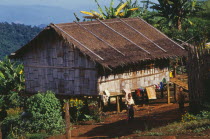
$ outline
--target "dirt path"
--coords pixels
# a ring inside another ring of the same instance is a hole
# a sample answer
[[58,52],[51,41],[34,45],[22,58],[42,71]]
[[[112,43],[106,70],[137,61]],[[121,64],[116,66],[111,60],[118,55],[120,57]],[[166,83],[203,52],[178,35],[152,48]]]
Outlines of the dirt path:
[[[137,107],[137,109],[135,113],[135,119],[132,121],[128,123],[126,120],[126,112],[124,111],[118,114],[110,113],[105,113],[109,115],[108,116],[103,123],[95,124],[90,124],[92,123],[82,125],[78,125],[74,126],[75,130],[72,130],[72,137],[77,138],[104,138],[115,138],[119,137],[124,138],[137,137],[137,135],[133,133],[137,130],[144,131],[144,130],[148,130],[152,128],[158,127],[166,125],[175,121],[179,121],[181,119],[181,115],[185,112],[184,111],[180,111],[177,104],[151,104],[151,105],[143,107]],[[188,104],[184,105],[188,107]]]

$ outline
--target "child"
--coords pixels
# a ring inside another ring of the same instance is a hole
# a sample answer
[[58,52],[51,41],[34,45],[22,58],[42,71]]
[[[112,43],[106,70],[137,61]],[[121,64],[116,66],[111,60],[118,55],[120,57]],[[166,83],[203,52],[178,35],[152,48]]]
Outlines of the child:
[[132,97],[131,91],[126,89],[124,89],[124,90],[126,94],[125,93],[126,104],[128,109],[127,110],[128,116],[128,120],[130,120],[134,119],[134,101]]

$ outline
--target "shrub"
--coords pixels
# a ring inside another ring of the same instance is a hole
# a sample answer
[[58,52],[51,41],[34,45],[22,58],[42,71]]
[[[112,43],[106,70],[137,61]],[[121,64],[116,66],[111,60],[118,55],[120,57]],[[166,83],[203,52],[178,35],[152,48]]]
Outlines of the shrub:
[[44,138],[49,134],[58,134],[63,132],[64,130],[64,122],[61,115],[61,106],[60,102],[55,96],[52,92],[48,91],[45,93],[39,93],[27,99],[27,106],[26,111],[25,111],[20,115],[14,115],[6,117],[2,122],[2,130],[3,138],[38,138]]
[[97,122],[101,122],[102,118],[101,113],[100,109],[99,111],[98,102],[96,101],[90,101],[89,103],[88,101],[88,106],[90,114],[91,117],[92,115],[92,119],[96,121]]
[[84,112],[82,111],[84,108],[84,101],[81,100],[76,98],[77,99],[70,99],[69,102],[70,111],[72,120],[77,124],[80,119],[82,119]]
[[14,116],[7,117],[2,121],[1,126],[1,127],[3,138],[5,138],[14,131],[16,131],[17,134],[21,134],[23,131],[24,130],[22,124],[21,119],[22,118],[18,115]]
[[201,111],[201,113],[197,115],[198,119],[210,119],[210,112],[208,111]]
[[53,133],[53,134],[61,132],[64,130],[64,122],[62,118],[61,111],[61,106],[60,102],[55,96],[55,94],[49,91],[45,92],[47,93],[39,93],[35,95],[30,97],[27,101],[26,117],[26,123],[31,133],[37,133],[43,131],[47,132],[48,133]]
[[191,114],[187,113],[183,115],[182,116],[182,122],[187,122],[192,121],[197,119],[196,116],[195,116]]

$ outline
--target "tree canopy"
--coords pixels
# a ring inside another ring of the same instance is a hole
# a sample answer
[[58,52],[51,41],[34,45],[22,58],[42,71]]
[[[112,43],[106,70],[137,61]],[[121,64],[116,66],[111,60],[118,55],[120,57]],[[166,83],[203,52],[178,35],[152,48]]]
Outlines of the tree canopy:
[[13,52],[20,48],[20,47],[24,45],[28,42],[34,37],[41,31],[41,28],[28,26],[22,24],[18,24],[12,23],[11,24],[4,22],[5,23],[0,23],[0,59],[1,59],[7,55],[8,55]]

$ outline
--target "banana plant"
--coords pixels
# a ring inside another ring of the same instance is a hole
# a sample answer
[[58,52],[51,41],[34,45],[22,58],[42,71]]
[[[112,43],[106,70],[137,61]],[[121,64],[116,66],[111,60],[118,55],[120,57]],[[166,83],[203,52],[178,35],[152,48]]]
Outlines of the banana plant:
[[111,0],[110,5],[109,7],[105,6],[105,10],[104,12],[97,0],[95,0],[96,3],[98,7],[98,12],[91,10],[89,11],[91,12],[83,11],[79,11],[82,13],[87,15],[88,16],[83,16],[84,18],[89,19],[99,19],[101,20],[115,18],[124,18],[131,17],[135,14],[133,13],[139,13],[140,9],[139,5],[137,5],[137,0],[136,0],[133,4],[131,0],[127,0],[126,2],[121,1],[116,7],[113,7],[114,3],[114,0]]
[[19,99],[18,92],[19,92],[25,89],[24,84],[25,81],[23,73],[23,65],[16,62],[14,62],[7,58],[6,58],[2,61],[0,61],[0,108],[2,111],[6,111],[6,109],[20,105],[20,101]]

